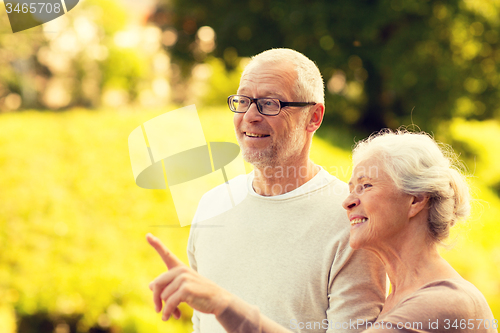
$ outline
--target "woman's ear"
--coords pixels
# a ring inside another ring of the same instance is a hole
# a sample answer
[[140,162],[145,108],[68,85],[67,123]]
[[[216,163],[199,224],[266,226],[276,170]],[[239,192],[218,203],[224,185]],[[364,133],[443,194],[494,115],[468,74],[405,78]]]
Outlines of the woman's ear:
[[427,204],[429,200],[429,195],[425,194],[418,194],[420,195],[412,196],[412,200],[408,215],[410,219],[418,214],[427,207]]

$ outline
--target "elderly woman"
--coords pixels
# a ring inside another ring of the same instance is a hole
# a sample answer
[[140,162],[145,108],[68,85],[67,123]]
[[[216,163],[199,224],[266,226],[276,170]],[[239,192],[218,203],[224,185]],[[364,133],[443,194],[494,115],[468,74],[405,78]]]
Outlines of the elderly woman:
[[[351,223],[350,246],[355,249],[364,248],[374,252],[384,264],[392,286],[392,290],[375,324],[357,320],[358,329],[362,328],[369,332],[393,331],[406,332],[497,332],[498,320],[494,319],[486,300],[478,289],[459,275],[438,253],[438,244],[448,236],[450,227],[469,214],[469,191],[465,179],[454,166],[449,153],[426,134],[401,131],[394,133],[386,129],[357,144],[353,152],[353,174],[349,183],[350,193],[343,204]],[[176,306],[184,301],[197,310],[214,315],[228,332],[290,332],[259,313],[258,309],[246,303],[189,269],[176,258],[154,236],[148,235],[148,240],[158,251],[170,270],[160,276],[149,285],[153,291],[157,311],[161,310],[164,300],[163,319],[167,320],[171,314],[178,318],[180,313]],[[334,323],[324,323],[321,329],[347,330],[347,327],[334,327]]]

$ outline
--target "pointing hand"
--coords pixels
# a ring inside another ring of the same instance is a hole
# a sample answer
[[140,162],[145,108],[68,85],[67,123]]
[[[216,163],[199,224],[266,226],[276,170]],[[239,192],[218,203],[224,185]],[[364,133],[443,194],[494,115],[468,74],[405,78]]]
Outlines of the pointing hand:
[[168,320],[172,314],[176,319],[180,318],[180,311],[177,306],[182,302],[185,302],[194,309],[204,313],[214,314],[217,316],[225,310],[232,298],[231,294],[211,281],[203,277],[187,266],[172,253],[168,249],[159,239],[149,233],[146,238],[149,243],[158,253],[167,267],[168,271],[158,276],[155,280],[150,283],[149,287],[153,292],[153,299],[156,311],[160,312],[164,301],[162,320]]

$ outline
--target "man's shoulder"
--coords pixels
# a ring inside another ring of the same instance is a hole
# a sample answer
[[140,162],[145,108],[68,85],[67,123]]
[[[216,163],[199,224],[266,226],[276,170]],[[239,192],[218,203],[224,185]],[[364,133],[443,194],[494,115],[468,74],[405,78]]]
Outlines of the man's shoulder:
[[240,175],[224,183],[217,186],[205,193],[200,200],[193,222],[194,223],[200,222],[216,216],[232,208],[239,203],[244,200],[248,193],[247,184],[249,175]]
[[348,187],[347,183],[339,179],[335,176],[331,174],[322,167],[317,176],[319,178],[317,181],[318,184],[322,184],[324,186],[318,186],[319,189],[321,189],[331,195],[337,197],[342,200],[349,194]]
[[311,198],[311,196],[324,196],[326,200],[331,200],[333,195],[333,197],[337,196],[340,198],[333,198],[334,202],[343,197],[347,196],[348,190],[347,184],[328,172],[322,166],[318,166],[320,169],[315,176],[305,183],[291,191],[277,197],[276,199],[289,199],[293,198],[296,199]]

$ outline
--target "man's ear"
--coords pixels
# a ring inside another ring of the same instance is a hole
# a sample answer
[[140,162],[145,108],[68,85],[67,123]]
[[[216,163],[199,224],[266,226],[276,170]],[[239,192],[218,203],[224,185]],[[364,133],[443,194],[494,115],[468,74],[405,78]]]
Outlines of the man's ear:
[[412,200],[408,214],[410,218],[414,217],[427,207],[427,204],[429,200],[429,195],[425,194],[418,194],[420,195],[412,196]]
[[315,132],[320,126],[323,120],[324,116],[324,112],[325,108],[323,103],[318,103],[313,106],[309,116],[309,121],[305,129],[309,132]]

